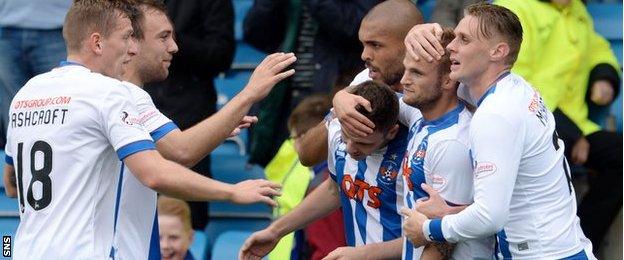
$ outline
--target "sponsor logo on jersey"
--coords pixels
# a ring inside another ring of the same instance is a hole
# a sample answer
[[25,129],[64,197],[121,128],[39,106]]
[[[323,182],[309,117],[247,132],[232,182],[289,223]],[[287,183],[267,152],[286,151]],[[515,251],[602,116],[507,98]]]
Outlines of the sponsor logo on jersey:
[[437,175],[435,175],[435,174],[431,176],[431,185],[434,189],[439,190],[441,190],[446,185],[447,181],[443,176]]
[[383,190],[379,187],[370,185],[366,181],[358,179],[353,180],[352,176],[345,173],[341,183],[341,189],[344,195],[349,198],[357,201],[364,202],[365,193],[367,194],[369,199],[365,204],[372,208],[377,209],[381,207],[381,201],[379,197]]
[[142,125],[141,118],[134,116],[130,115],[128,112],[124,111],[122,111],[122,113],[121,118],[124,123],[131,126],[136,125]]
[[495,164],[490,162],[478,162],[474,170],[475,178],[479,178],[487,176],[496,172],[497,168]]

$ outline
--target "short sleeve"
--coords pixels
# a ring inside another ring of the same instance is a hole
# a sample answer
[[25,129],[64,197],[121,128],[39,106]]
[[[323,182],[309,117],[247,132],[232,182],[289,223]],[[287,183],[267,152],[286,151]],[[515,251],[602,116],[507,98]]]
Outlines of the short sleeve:
[[154,142],[156,142],[169,133],[174,130],[179,129],[175,123],[157,109],[152,99],[147,92],[137,86],[127,83],[129,89],[132,93],[139,115],[139,122],[149,133]]
[[327,160],[329,172],[332,179],[336,180],[336,157],[339,152],[339,148],[341,141],[341,131],[340,124],[338,119],[332,119],[327,126],[328,130],[328,160]]
[[111,144],[117,153],[120,160],[124,159],[128,156],[141,151],[150,150],[155,149],[155,145],[145,128],[140,123],[140,119],[137,107],[134,105],[131,93],[125,88],[120,86],[109,91],[104,97],[100,107],[100,111],[102,119],[101,123],[103,131]]
[[5,150],[5,156],[4,160],[7,165],[11,165],[12,166],[14,165],[13,158],[13,154],[11,143],[11,133],[10,126],[7,132],[7,136]]
[[434,145],[430,146],[425,158],[425,171],[426,183],[436,189],[447,202],[452,205],[466,205],[472,203],[473,195],[473,172],[469,149],[466,145],[457,140],[452,139],[442,141]]

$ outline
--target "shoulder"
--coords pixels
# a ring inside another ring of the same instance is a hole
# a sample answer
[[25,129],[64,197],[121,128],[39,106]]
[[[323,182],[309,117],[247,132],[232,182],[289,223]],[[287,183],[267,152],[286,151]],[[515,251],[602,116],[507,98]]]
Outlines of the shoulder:
[[369,71],[368,69],[364,69],[364,70],[357,74],[354,79],[349,85],[352,86],[357,85],[366,81],[371,80],[372,80],[369,76]]

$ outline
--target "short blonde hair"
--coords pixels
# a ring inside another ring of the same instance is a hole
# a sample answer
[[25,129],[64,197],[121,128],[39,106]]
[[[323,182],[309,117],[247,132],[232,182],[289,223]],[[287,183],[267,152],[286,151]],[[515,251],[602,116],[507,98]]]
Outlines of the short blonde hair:
[[184,201],[162,195],[160,195],[158,199],[157,209],[159,215],[165,215],[178,217],[182,222],[184,231],[188,232],[192,232],[191,218],[191,214],[189,205]]
[[117,25],[116,20],[119,16],[129,18],[134,25],[140,14],[136,8],[134,0],[74,0],[65,18],[63,29],[63,34],[67,47],[68,53],[79,52],[82,48],[82,42],[94,32],[98,32],[104,37],[108,37],[113,32]]

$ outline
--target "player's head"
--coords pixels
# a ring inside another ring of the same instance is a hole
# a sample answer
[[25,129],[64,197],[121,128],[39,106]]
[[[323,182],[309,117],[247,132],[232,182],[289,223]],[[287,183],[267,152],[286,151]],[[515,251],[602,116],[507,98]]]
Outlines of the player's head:
[[517,16],[507,8],[500,6],[488,4],[475,4],[465,8],[465,16],[459,23],[455,29],[456,38],[447,46],[447,50],[451,53],[451,78],[461,82],[467,83],[477,78],[490,68],[494,67],[511,68],[516,61],[521,44],[523,31],[519,20]]
[[[431,108],[444,96],[456,97],[456,92],[458,84],[457,82],[449,78],[450,66],[449,52],[445,52],[441,59],[431,62],[421,59],[417,61],[410,55],[405,55],[403,62],[405,69],[401,82],[403,86],[403,99],[405,103],[420,109],[424,111]],[[452,29],[445,27],[441,40],[442,46],[446,46],[452,41],[455,36]],[[446,95],[442,94],[449,93]]]
[[193,231],[191,225],[190,209],[187,203],[181,200],[160,195],[158,199],[158,217],[160,237],[160,243],[162,259],[173,260],[180,260],[184,259],[191,244],[193,239]]
[[347,152],[354,160],[361,160],[375,151],[385,146],[391,140],[395,137],[398,132],[399,127],[397,123],[398,119],[399,108],[398,99],[394,91],[390,87],[383,83],[374,81],[366,81],[356,86],[353,93],[367,99],[370,103],[372,109],[371,113],[359,104],[356,108],[357,111],[365,116],[375,124],[374,132],[364,138],[352,137],[342,130],[342,139],[346,144]]
[[138,48],[138,52],[134,59],[130,62],[128,70],[129,74],[126,78],[131,77],[137,80],[142,84],[161,81],[166,79],[169,73],[169,67],[174,53],[178,52],[178,47],[174,39],[174,33],[172,24],[166,13],[166,6],[161,0],[136,0],[139,11],[143,14],[134,26],[134,36],[137,41]]
[[331,108],[331,99],[326,95],[322,95],[313,95],[305,98],[295,107],[288,119],[287,125],[290,132],[291,137],[294,141],[295,149],[299,152],[303,148],[298,141],[300,137],[306,133],[306,132],[320,123]]
[[422,15],[412,2],[408,0],[388,0],[377,5],[369,11],[367,15],[363,18],[359,31],[359,39],[363,46],[361,57],[369,71],[369,75],[373,80],[383,82],[392,87],[398,85],[404,69],[401,61],[405,53],[404,39],[411,28],[417,24],[423,23],[423,19]]
[[132,38],[133,31],[132,23],[140,14],[130,0],[74,0],[66,16],[63,28],[63,36],[67,46],[68,58],[77,57],[91,70],[109,76],[119,78],[122,74],[126,65],[136,53],[136,44]]

